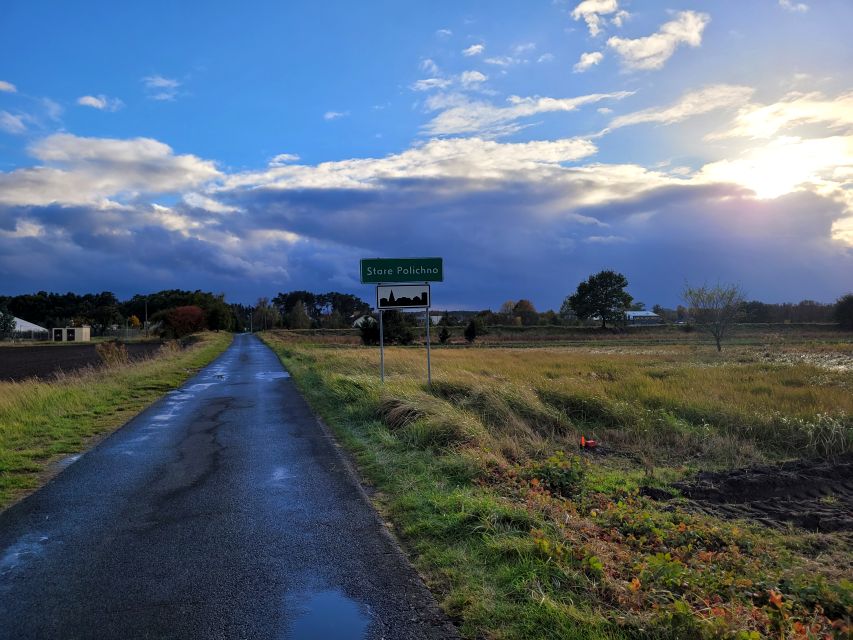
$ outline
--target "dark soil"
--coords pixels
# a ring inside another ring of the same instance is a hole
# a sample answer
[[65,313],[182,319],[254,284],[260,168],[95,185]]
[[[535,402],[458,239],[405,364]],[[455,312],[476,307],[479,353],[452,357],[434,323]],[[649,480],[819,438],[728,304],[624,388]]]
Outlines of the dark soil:
[[[33,377],[48,378],[59,372],[71,372],[91,366],[100,367],[102,362],[96,351],[95,344],[29,346],[0,348],[0,380],[21,380]],[[155,354],[160,347],[160,343],[130,343],[125,345],[131,360],[139,360]]]
[[830,460],[799,460],[776,465],[749,468],[720,473],[702,472],[693,480],[676,484],[676,488],[702,511],[729,518],[751,518],[772,526],[791,524],[807,530],[820,532],[853,531],[853,453]]

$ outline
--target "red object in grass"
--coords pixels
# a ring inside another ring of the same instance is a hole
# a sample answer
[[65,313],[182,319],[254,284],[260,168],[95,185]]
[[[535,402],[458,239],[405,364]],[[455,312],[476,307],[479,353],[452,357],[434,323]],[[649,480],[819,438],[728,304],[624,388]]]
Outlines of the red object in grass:
[[597,441],[593,439],[586,439],[585,436],[582,436],[580,442],[581,448],[593,448],[597,446]]

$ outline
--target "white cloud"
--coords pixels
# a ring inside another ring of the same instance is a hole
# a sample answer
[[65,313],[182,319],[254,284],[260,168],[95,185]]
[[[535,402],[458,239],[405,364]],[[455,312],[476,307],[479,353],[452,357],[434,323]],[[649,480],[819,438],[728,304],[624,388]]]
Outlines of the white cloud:
[[124,105],[123,101],[117,98],[110,98],[100,93],[98,96],[94,96],[88,95],[78,98],[77,103],[82,106],[88,106],[99,110],[112,111],[116,111],[122,108]]
[[792,0],[779,0],[778,2],[780,7],[787,10],[792,12],[803,13],[809,11],[809,6],[803,3],[797,3]]
[[475,70],[471,70],[465,71],[460,75],[460,81],[464,88],[472,88],[477,86],[481,83],[486,81],[489,78],[484,74]]
[[269,165],[274,167],[278,166],[282,166],[298,161],[301,157],[295,154],[286,153],[282,153],[275,156],[269,161]]
[[603,58],[603,52],[586,52],[581,55],[578,63],[575,64],[573,68],[575,73],[579,73],[584,72],[590,68],[600,63]]
[[596,36],[601,32],[601,28],[604,20],[601,16],[613,14],[618,11],[618,0],[585,0],[577,5],[572,12],[572,18],[577,21],[583,19],[586,23],[591,36]]
[[141,80],[145,88],[147,96],[151,99],[159,101],[169,101],[174,100],[182,83],[175,79],[164,77],[157,74],[145,77]]
[[691,117],[719,109],[738,107],[748,102],[754,92],[754,88],[738,85],[717,84],[705,87],[699,90],[686,93],[675,102],[667,106],[658,106],[616,117],[609,125],[609,129],[614,129],[622,127],[644,123],[655,123],[670,124],[682,121]]
[[750,104],[740,110],[730,128],[706,136],[709,140],[737,137],[756,138],[769,138],[786,129],[798,126],[820,124],[832,128],[853,127],[853,91],[843,94],[831,99],[818,92],[808,93],[793,92],[788,94],[780,101],[767,105]]
[[0,203],[13,204],[45,205],[55,202],[70,204],[102,204],[109,198],[136,198],[139,194],[172,193],[202,185],[221,175],[213,163],[191,155],[175,155],[169,146],[152,139],[140,138],[128,140],[80,137],[68,134],[55,134],[35,142],[29,149],[30,153],[44,165],[0,174]]
[[0,111],[0,129],[11,134],[22,134],[27,131],[27,127],[24,122],[25,116],[15,115],[5,111]]
[[356,159],[322,163],[316,166],[294,165],[272,168],[262,172],[250,172],[228,176],[217,190],[225,192],[236,189],[252,188],[262,185],[278,189],[311,189],[328,188],[371,189],[381,186],[382,181],[403,178],[413,179],[456,178],[468,180],[489,179],[504,179],[520,172],[531,171],[550,166],[559,167],[560,163],[579,160],[596,152],[596,146],[588,140],[572,138],[549,141],[534,141],[523,143],[503,143],[477,138],[432,139],[420,146],[381,158]]
[[483,53],[485,49],[485,45],[481,43],[472,45],[462,51],[463,55],[469,57],[479,55]]
[[[843,201],[843,184],[853,177],[850,135],[817,140],[791,139],[734,157],[742,166],[708,165],[685,175],[631,164],[577,163],[597,151],[592,141],[574,138],[505,144],[479,138],[438,139],[383,157],[267,167],[258,171],[221,175],[212,164],[191,156],[177,156],[164,144],[151,140],[104,140],[52,136],[33,148],[37,166],[0,175],[0,273],[28,289],[49,278],[60,289],[82,281],[108,289],[188,286],[213,289],[244,297],[300,287],[358,292],[357,258],[398,250],[403,255],[425,255],[437,245],[459,274],[442,287],[442,298],[463,308],[486,307],[523,290],[539,306],[560,305],[566,279],[578,282],[599,264],[629,272],[636,297],[676,296],[684,279],[743,279],[747,289],[769,299],[799,295],[831,300],[848,284],[853,264],[853,224]],[[173,192],[179,196],[171,207],[152,204],[145,195]],[[666,261],[646,260],[647,255],[667,255]],[[790,163],[799,163],[797,171],[786,172]],[[516,98],[518,105],[536,100]]]
[[515,55],[520,55],[526,52],[529,52],[535,50],[536,44],[532,42],[524,43],[514,46],[512,50]]
[[659,31],[649,36],[633,39],[620,38],[615,36],[608,39],[607,45],[619,55],[624,66],[629,69],[640,69],[645,70],[660,69],[680,45],[685,44],[692,47],[697,47],[701,44],[703,31],[710,20],[708,14],[691,11],[683,11],[678,13],[675,19],[662,25]]
[[214,199],[199,193],[193,192],[183,194],[182,200],[190,206],[219,214],[234,213],[240,210],[239,208],[226,205]]
[[328,111],[324,113],[323,118],[328,121],[338,119],[345,117],[349,115],[349,111],[342,112],[334,111]]
[[428,107],[441,112],[422,128],[428,135],[450,135],[475,133],[488,136],[503,135],[517,131],[522,127],[517,121],[540,113],[573,111],[584,105],[611,99],[618,100],[633,94],[631,92],[617,92],[606,94],[592,94],[573,98],[559,99],[547,97],[525,97],[511,96],[508,100],[509,106],[499,107],[488,103],[468,100],[462,96],[442,96],[428,102]]
[[15,85],[11,83],[6,81],[0,80],[0,92],[16,93],[17,89]]
[[440,71],[438,66],[433,60],[429,58],[424,58],[419,65],[420,69],[431,75],[437,75]]
[[622,27],[625,22],[626,21],[631,18],[631,14],[628,11],[620,10],[611,20],[612,24],[618,27]]
[[541,55],[537,60],[538,63],[543,63],[552,62],[555,58],[555,57],[552,53],[548,52]]
[[442,89],[446,88],[452,84],[452,81],[448,79],[435,77],[433,78],[421,79],[412,84],[410,88],[415,91],[428,91],[436,89]]
[[496,56],[494,57],[486,58],[484,61],[485,63],[490,64],[497,66],[504,67],[508,67],[523,62],[520,59],[509,56]]
[[449,29],[439,29],[435,32],[438,37],[440,37],[445,38],[451,36],[453,32]]
[[42,98],[40,101],[47,115],[47,117],[56,122],[59,121],[64,111],[63,107],[58,103],[48,98]]

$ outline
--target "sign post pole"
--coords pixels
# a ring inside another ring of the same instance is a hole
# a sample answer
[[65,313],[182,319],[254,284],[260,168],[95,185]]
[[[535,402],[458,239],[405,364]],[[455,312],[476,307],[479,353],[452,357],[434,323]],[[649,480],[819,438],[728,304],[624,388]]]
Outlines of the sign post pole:
[[380,318],[379,322],[380,334],[380,374],[381,382],[384,383],[384,335],[383,316],[384,312],[380,309]]
[[426,307],[425,311],[426,321],[426,340],[427,362],[428,386],[431,386],[431,370],[430,347],[430,328],[431,322],[429,310],[431,308]]

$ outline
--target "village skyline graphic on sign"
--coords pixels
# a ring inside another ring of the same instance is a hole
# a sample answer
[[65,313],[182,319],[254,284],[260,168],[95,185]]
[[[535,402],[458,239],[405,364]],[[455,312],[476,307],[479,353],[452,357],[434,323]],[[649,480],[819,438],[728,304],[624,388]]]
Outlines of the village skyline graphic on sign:
[[408,306],[416,307],[423,306],[428,306],[429,302],[429,294],[428,290],[423,290],[421,294],[410,297],[406,296],[396,297],[392,288],[387,297],[380,297],[380,307],[391,307],[395,306],[399,307]]

